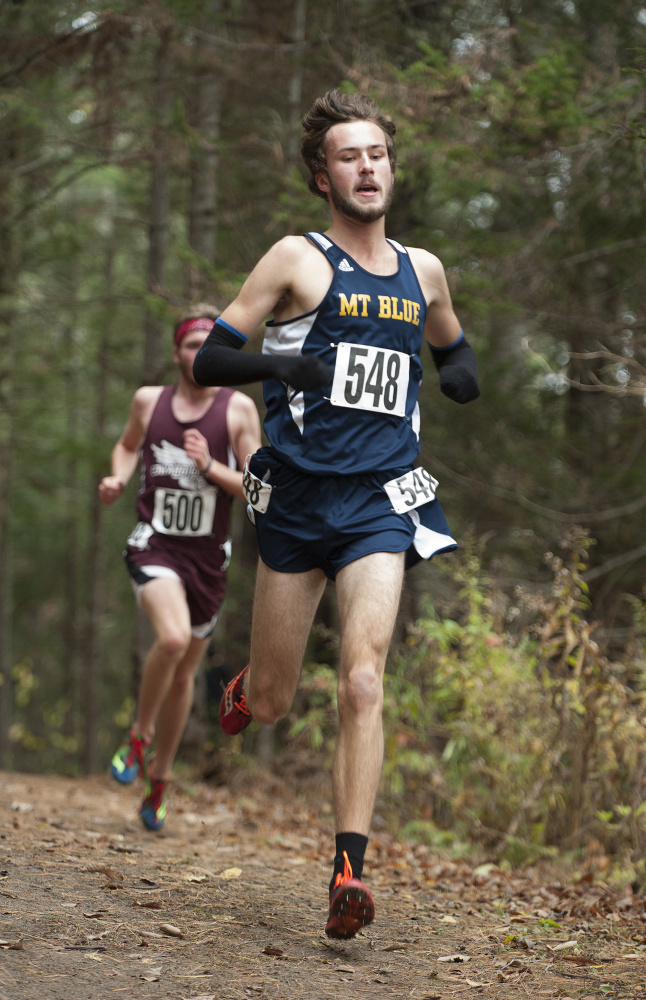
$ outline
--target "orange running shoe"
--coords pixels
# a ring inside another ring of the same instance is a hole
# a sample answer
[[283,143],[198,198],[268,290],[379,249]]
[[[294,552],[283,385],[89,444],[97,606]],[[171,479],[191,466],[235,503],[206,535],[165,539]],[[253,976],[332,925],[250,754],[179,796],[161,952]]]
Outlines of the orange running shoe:
[[373,921],[375,913],[373,899],[367,887],[358,879],[354,878],[347,852],[344,850],[344,874],[338,873],[330,897],[329,915],[325,930],[327,936],[339,939],[348,939],[354,937],[362,927],[366,926]]
[[249,669],[248,666],[227,685],[222,696],[219,711],[219,719],[221,727],[226,734],[234,735],[240,732],[250,724],[253,720],[251,713],[247,707],[244,692],[244,681]]

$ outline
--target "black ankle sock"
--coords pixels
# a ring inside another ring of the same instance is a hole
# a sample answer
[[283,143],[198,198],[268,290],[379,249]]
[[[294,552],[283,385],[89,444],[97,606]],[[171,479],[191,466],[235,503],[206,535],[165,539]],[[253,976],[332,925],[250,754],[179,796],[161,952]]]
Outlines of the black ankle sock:
[[343,874],[344,868],[344,860],[343,851],[347,853],[353,874],[353,878],[361,878],[365,853],[368,841],[367,837],[357,833],[348,832],[336,834],[336,854],[334,860],[334,868],[330,886],[330,892],[332,891],[337,874]]

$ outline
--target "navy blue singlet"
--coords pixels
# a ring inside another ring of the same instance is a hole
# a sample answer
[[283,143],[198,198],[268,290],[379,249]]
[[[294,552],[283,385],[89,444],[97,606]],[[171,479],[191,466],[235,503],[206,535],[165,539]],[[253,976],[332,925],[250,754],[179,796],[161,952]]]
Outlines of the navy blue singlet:
[[353,475],[367,471],[385,471],[413,466],[420,451],[418,393],[422,375],[420,356],[427,305],[406,248],[389,239],[400,261],[397,272],[387,276],[371,274],[322,234],[308,233],[304,235],[326,256],[334,270],[330,286],[321,304],[311,312],[285,322],[268,321],[262,352],[284,356],[312,353],[321,356],[335,371],[334,382],[322,389],[296,393],[277,379],[264,381],[264,397],[267,408],[264,429],[275,455],[290,466],[315,475]]

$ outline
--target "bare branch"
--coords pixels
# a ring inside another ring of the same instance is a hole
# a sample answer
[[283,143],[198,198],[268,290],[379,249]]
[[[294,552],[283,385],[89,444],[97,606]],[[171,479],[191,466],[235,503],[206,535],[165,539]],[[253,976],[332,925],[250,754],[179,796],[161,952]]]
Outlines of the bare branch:
[[621,241],[617,243],[578,254],[563,259],[561,263],[573,266],[573,265],[598,259],[626,250],[646,245],[646,236],[642,236],[627,240]]

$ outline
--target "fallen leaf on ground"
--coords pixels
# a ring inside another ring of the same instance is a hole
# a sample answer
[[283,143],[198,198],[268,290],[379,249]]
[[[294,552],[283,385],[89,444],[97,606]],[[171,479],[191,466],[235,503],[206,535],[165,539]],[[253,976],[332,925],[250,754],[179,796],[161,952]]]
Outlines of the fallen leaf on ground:
[[438,957],[437,962],[450,962],[459,963],[466,962],[470,960],[470,956],[461,954],[456,954],[448,956]]
[[577,946],[579,942],[576,940],[568,940],[570,941],[563,942],[555,946],[547,945],[548,949],[554,952],[558,952],[567,948],[573,947]]
[[160,966],[156,968],[152,968],[145,973],[141,973],[139,978],[147,982],[156,982],[160,980],[162,970]]
[[185,935],[180,929],[173,925],[166,923],[159,925],[160,932],[161,930],[164,935],[180,938],[183,939]]
[[0,940],[0,948],[3,948],[7,950],[24,950],[23,939],[20,939],[15,941]]
[[238,878],[242,873],[242,869],[234,867],[226,870],[221,873],[219,877],[226,879],[233,879]]

